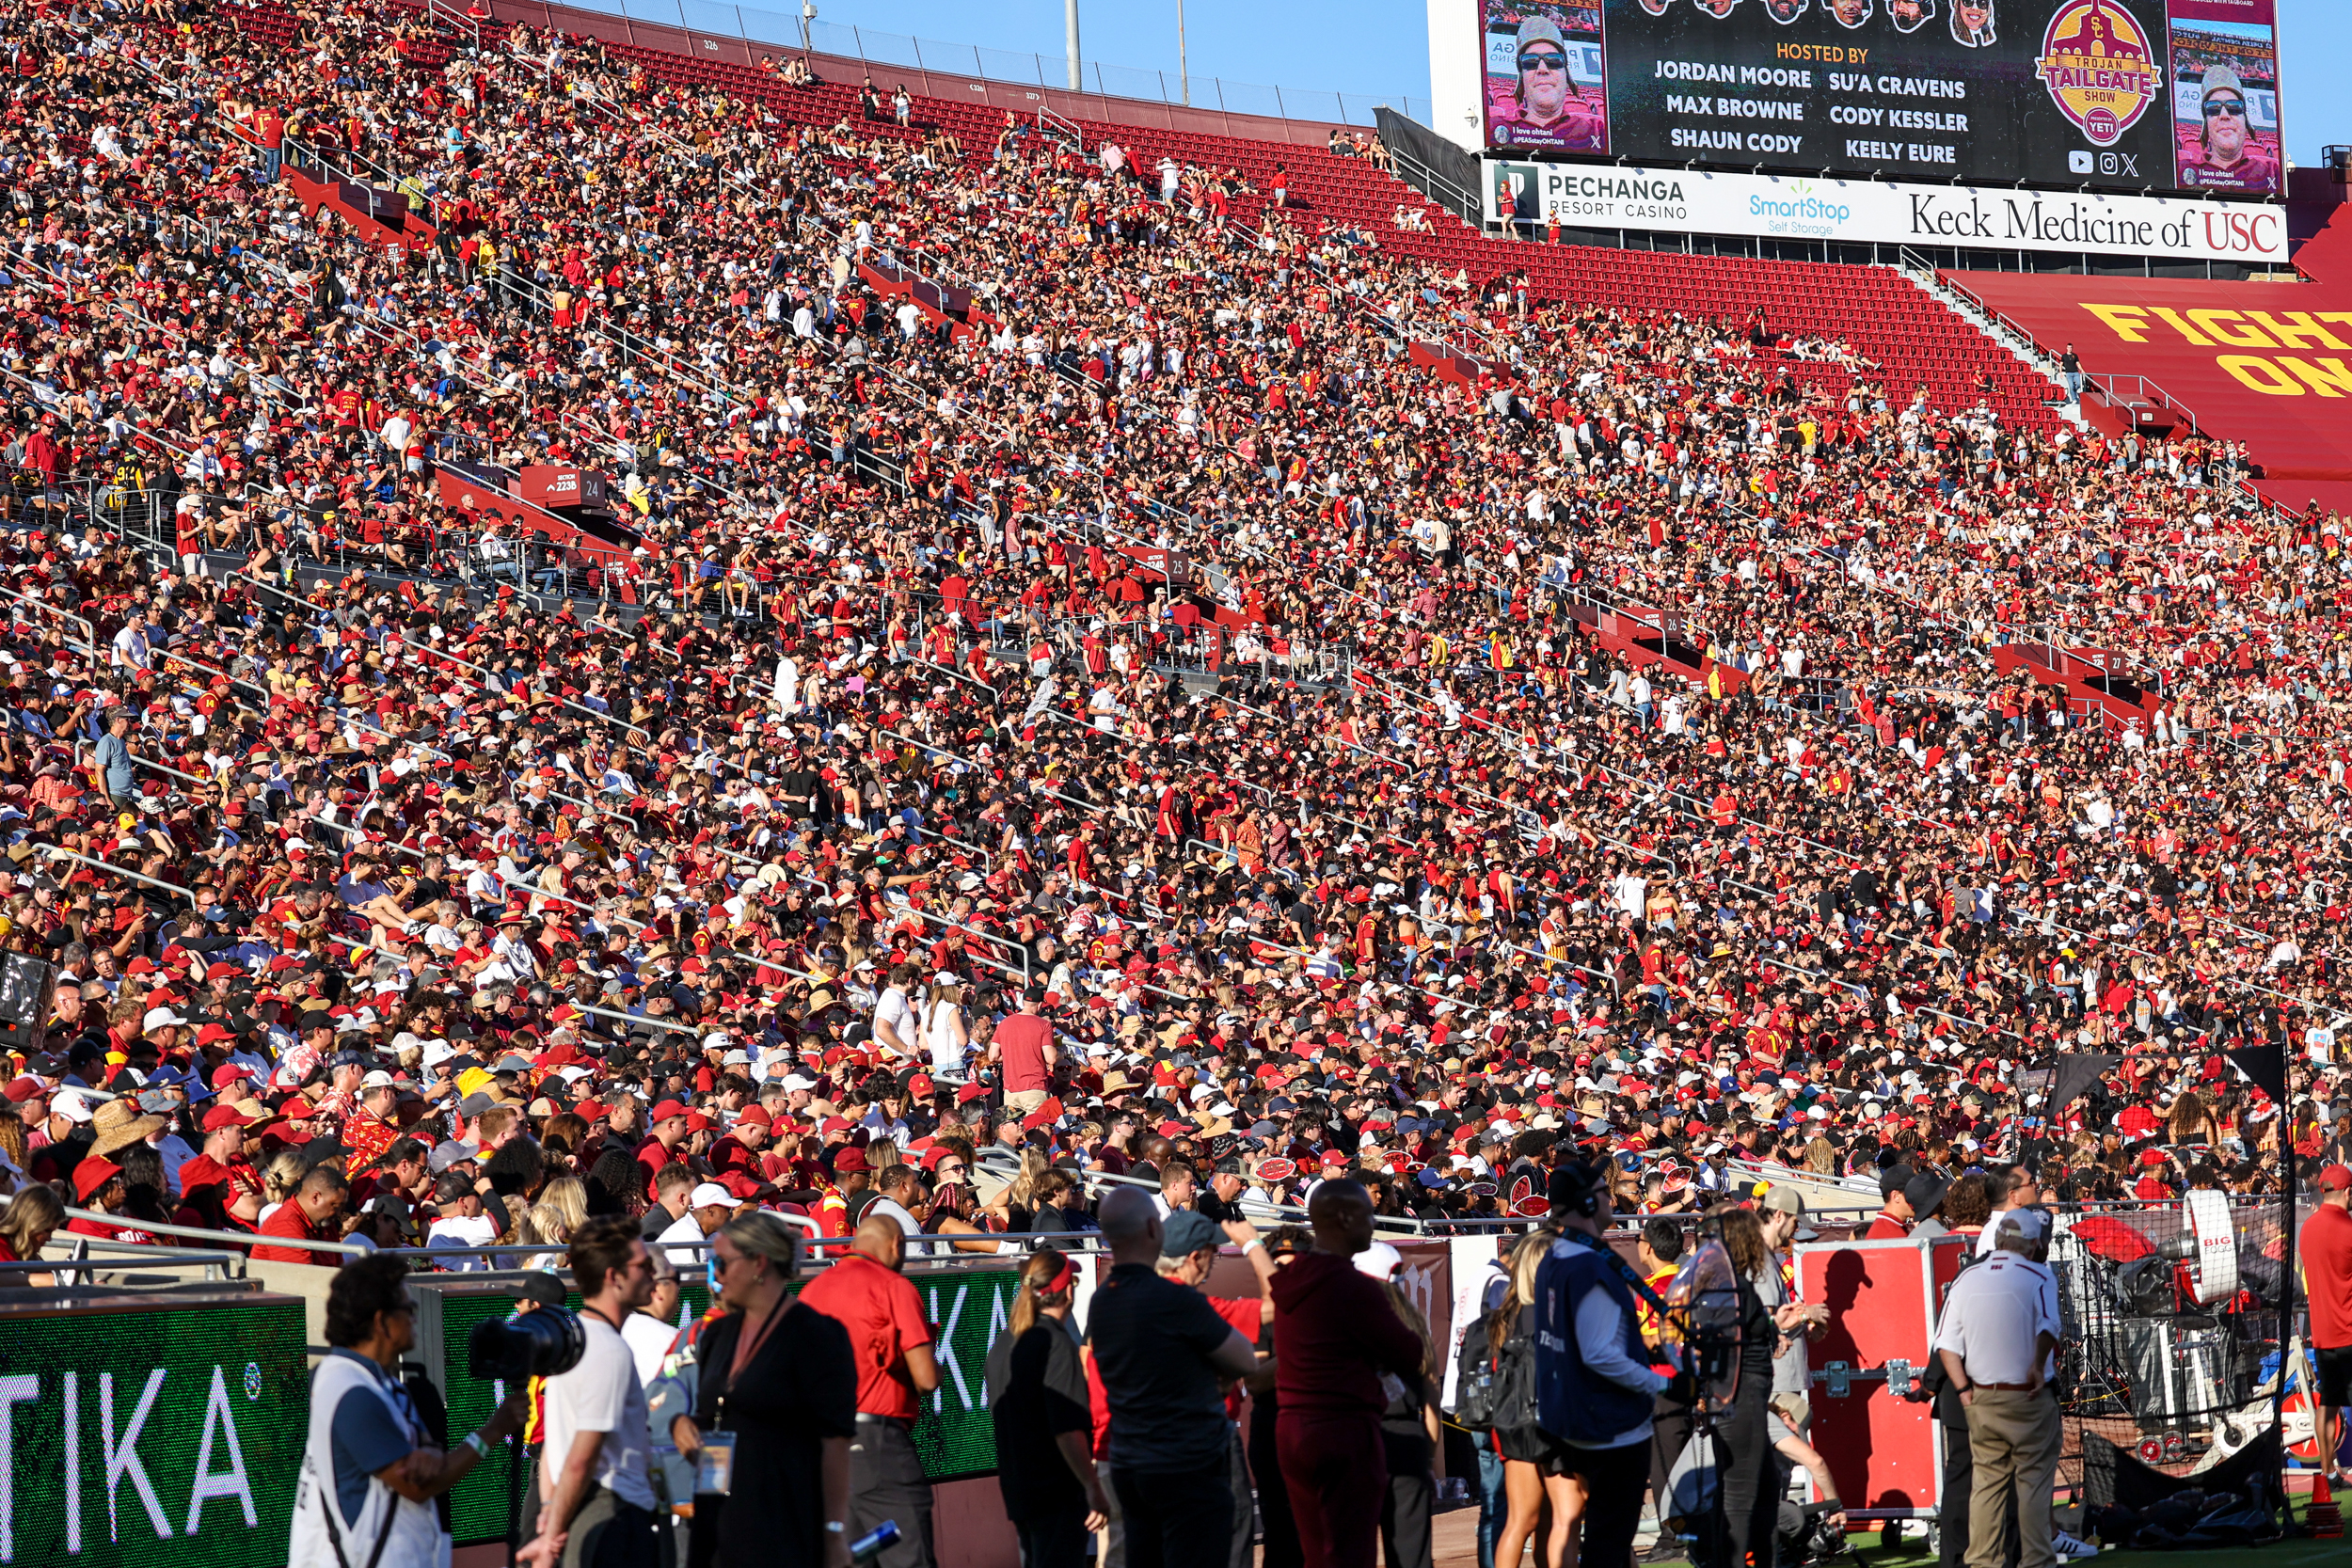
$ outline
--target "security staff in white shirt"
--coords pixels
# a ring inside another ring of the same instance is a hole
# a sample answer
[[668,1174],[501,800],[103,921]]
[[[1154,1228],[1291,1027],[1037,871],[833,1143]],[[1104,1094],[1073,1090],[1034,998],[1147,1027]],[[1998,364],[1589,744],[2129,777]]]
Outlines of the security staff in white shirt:
[[395,1369],[415,1341],[415,1310],[405,1259],[378,1255],[342,1266],[330,1285],[324,1330],[330,1351],[312,1373],[308,1435],[286,1560],[342,1568],[450,1568],[453,1544],[433,1500],[454,1486],[498,1443],[520,1430],[528,1411],[528,1393],[516,1389],[481,1428],[446,1452],[434,1444]]
[[1933,1343],[1941,1363],[1966,1412],[1974,1472],[1967,1561],[1969,1568],[2000,1568],[2009,1493],[2014,1493],[2021,1547],[2019,1568],[2053,1568],[2055,1557],[2049,1502],[2062,1442],[2061,1418],[2052,1383],[2061,1331],[2055,1278],[2033,1256],[2043,1237],[2044,1216],[2034,1210],[2015,1209],[1997,1216],[1993,1258],[1963,1272],[1952,1285]]

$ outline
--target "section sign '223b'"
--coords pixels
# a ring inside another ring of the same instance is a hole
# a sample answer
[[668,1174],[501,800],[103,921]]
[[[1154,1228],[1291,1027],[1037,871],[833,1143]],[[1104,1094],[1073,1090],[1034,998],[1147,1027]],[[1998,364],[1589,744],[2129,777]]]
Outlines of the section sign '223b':
[[2273,0],[1599,0],[1584,5],[1483,0],[1487,144],[1498,149],[1599,153],[1649,162],[1984,182],[2029,182],[2124,190],[2184,188],[2276,191],[2280,166]]

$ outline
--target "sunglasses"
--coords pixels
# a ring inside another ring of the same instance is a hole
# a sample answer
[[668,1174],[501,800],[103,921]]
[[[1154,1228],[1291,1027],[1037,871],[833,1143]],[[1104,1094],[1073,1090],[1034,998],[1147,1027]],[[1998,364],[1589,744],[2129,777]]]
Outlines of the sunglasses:
[[2224,100],[2207,101],[2203,105],[2203,116],[2209,119],[2228,116],[2244,119],[2247,114],[2247,107],[2243,101]]
[[1518,56],[1518,68],[1523,71],[1539,69],[1565,73],[1566,62],[1565,55],[1555,52],[1543,52],[1533,54],[1523,54]]

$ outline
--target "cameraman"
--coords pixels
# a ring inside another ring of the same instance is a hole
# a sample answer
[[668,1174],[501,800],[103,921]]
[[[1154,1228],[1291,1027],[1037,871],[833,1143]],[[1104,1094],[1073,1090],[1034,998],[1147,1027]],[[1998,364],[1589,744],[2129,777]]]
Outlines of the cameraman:
[[396,1368],[415,1341],[415,1306],[407,1289],[405,1261],[375,1255],[344,1265],[330,1283],[324,1331],[331,1351],[312,1373],[308,1437],[287,1557],[289,1562],[383,1568],[448,1568],[452,1545],[433,1501],[466,1476],[493,1445],[520,1429],[528,1404],[523,1391],[513,1393],[480,1429],[446,1453],[433,1444]]
[[1536,1367],[1539,1426],[1558,1444],[1546,1470],[1581,1478],[1588,1498],[1581,1521],[1581,1562],[1614,1568],[1629,1562],[1646,1488],[1656,1398],[1670,1380],[1650,1368],[1629,1277],[1639,1277],[1600,1239],[1613,1215],[1607,1172],[1580,1162],[1555,1169],[1550,1178],[1551,1215],[1564,1233],[1538,1269]]
[[573,1276],[584,1298],[580,1319],[586,1346],[577,1366],[548,1380],[544,1389],[544,1437],[539,1534],[520,1554],[521,1560],[555,1568],[658,1568],[657,1500],[650,1478],[650,1431],[645,1398],[623,1328],[629,1315],[652,1298],[652,1264],[636,1220],[614,1214],[589,1220],[574,1234],[570,1248]]

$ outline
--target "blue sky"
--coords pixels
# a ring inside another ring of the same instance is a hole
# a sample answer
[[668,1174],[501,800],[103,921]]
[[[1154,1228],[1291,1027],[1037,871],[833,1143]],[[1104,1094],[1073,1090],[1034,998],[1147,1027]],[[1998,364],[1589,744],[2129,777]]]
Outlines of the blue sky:
[[[1196,82],[1214,75],[1247,83],[1423,99],[1429,91],[1425,6],[1418,0],[1288,0],[1269,10],[1262,0],[1186,0],[1185,27],[1190,68]],[[2281,87],[2289,156],[2298,166],[2315,164],[2323,143],[2352,143],[2352,98],[2342,87],[2346,67],[2352,67],[2352,0],[2279,0],[2284,60]],[[1064,11],[1058,0],[1007,0],[978,8],[935,0],[817,0],[822,20],[929,39],[1060,56]],[[1147,0],[1143,5],[1080,0],[1085,57],[1122,66],[1176,70],[1175,0]]]

